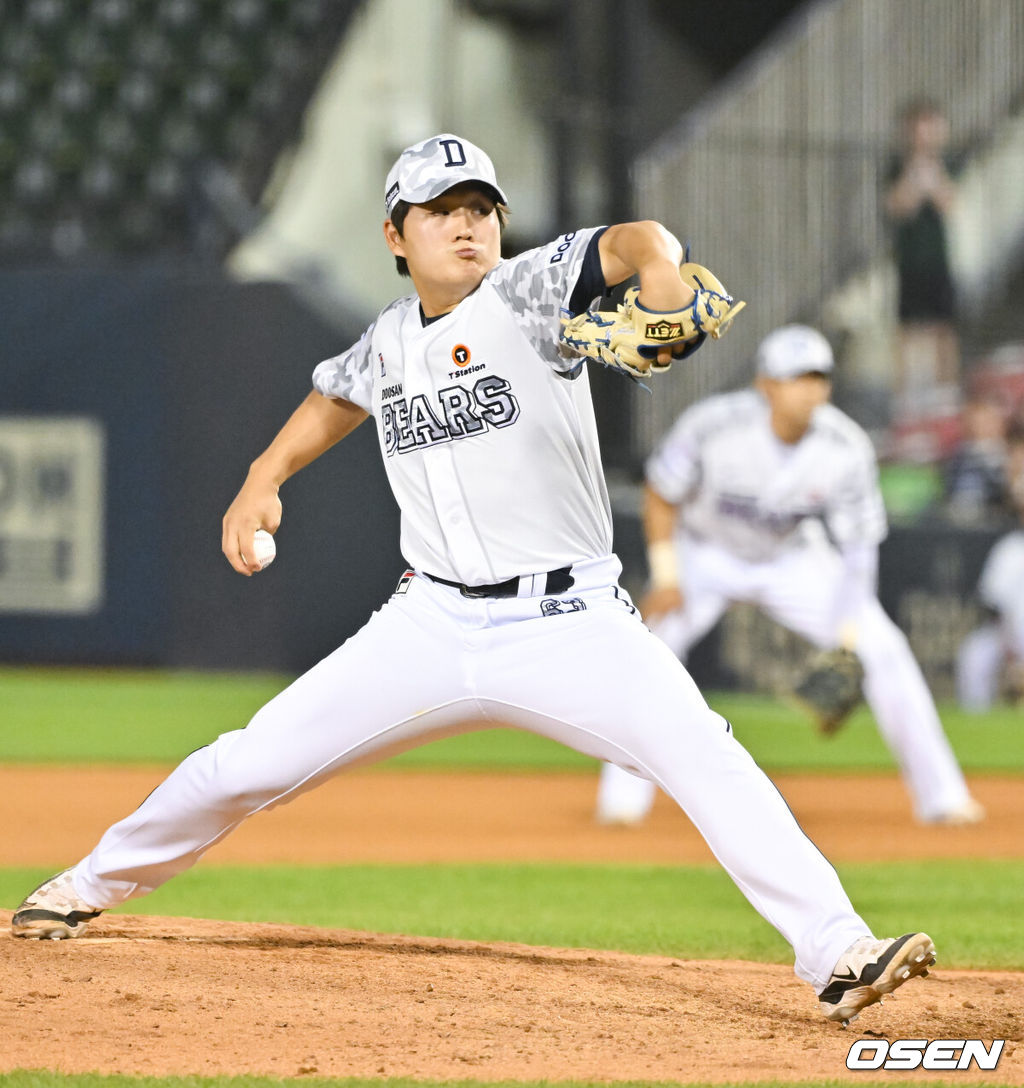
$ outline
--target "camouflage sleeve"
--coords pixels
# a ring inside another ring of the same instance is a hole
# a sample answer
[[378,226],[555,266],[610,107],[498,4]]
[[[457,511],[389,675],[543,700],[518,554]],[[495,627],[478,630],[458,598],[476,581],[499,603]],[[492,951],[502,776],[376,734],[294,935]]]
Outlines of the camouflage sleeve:
[[558,350],[561,311],[568,308],[582,273],[590,241],[604,229],[597,227],[578,230],[562,236],[547,244],[500,263],[488,276],[489,281],[511,309],[520,327],[535,350],[551,367],[562,373],[580,369],[580,360],[560,357]]
[[313,373],[313,388],[327,398],[349,400],[372,414],[372,370],[370,366],[372,335],[377,322],[373,323],[353,346],[340,354],[319,363]]

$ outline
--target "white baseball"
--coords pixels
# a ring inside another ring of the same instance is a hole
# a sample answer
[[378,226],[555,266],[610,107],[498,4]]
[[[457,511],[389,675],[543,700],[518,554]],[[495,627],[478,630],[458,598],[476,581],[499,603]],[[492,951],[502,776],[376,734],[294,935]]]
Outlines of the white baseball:
[[263,570],[272,563],[276,555],[276,546],[273,536],[265,530],[260,529],[255,532],[253,548],[253,557],[259,564],[259,569]]

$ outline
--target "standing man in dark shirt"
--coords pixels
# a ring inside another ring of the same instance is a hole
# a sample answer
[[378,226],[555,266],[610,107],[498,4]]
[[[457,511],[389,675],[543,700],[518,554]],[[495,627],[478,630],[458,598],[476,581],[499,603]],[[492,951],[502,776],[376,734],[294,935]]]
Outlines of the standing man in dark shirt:
[[886,174],[885,209],[893,231],[893,248],[898,271],[898,314],[900,325],[899,364],[896,383],[897,411],[903,416],[920,414],[944,395],[955,397],[960,377],[960,348],[955,324],[956,295],[949,257],[947,221],[955,200],[955,163],[946,152],[950,129],[945,115],[933,101],[917,101],[908,106],[903,115],[904,150],[893,160]]

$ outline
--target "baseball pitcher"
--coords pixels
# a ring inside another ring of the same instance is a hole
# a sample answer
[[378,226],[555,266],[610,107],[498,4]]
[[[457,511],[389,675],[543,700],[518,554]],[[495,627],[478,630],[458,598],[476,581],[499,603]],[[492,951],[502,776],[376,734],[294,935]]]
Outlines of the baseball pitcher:
[[[585,363],[589,359],[634,375],[662,371],[723,332],[739,307],[707,269],[681,263],[679,242],[656,222],[578,229],[509,261],[499,258],[506,199],[487,154],[462,137],[442,133],[403,150],[385,183],[385,242],[414,291],[385,308],[357,343],[314,369],[312,391],[257,460],[223,518],[222,549],[234,569],[247,576],[260,568],[252,546],[257,529],[275,532],[283,516],[279,488],[372,415],[391,487],[401,508],[401,545],[408,567],[394,593],[358,633],[259,710],[250,723],[192,754],[129,816],[109,829],[89,856],[32,892],[13,917],[15,936],[76,937],[102,910],[148,892],[182,871],[246,818],[312,789],[347,766],[487,722],[528,729],[653,779],[679,802],[751,903],[793,945],[796,973],[815,987],[826,1018],[844,1022],[934,962],[934,944],[924,932],[877,940],[854,910],[833,868],[805,836],[778,792],[703,699],[680,662],[649,632],[621,586]],[[635,275],[639,286],[617,310],[593,309],[607,289]]]

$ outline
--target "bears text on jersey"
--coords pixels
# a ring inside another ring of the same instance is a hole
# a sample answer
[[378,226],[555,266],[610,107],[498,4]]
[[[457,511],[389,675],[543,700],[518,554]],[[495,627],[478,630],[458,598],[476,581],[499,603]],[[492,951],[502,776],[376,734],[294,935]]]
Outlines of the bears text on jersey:
[[481,378],[470,387],[457,385],[437,390],[438,404],[432,405],[426,394],[417,394],[408,399],[400,397],[381,404],[381,440],[385,455],[403,454],[437,444],[479,435],[489,428],[503,428],[514,424],[520,415],[520,406],[507,380],[493,374]]

